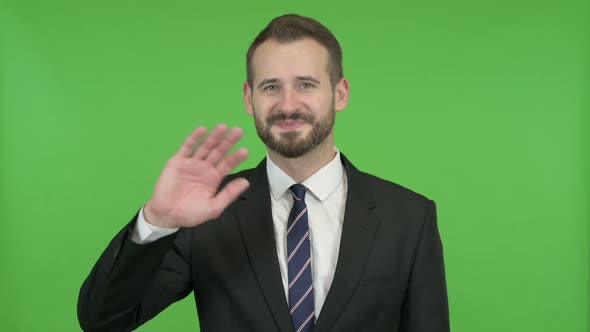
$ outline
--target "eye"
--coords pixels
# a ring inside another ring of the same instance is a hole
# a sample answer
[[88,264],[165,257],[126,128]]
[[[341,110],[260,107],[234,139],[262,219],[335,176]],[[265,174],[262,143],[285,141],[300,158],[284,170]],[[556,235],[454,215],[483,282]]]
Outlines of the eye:
[[277,85],[268,84],[270,85],[266,85],[263,89],[265,91],[270,92],[275,91],[279,88],[278,87]]
[[312,83],[308,82],[303,82],[302,84],[301,82],[301,87],[305,89],[307,89],[315,87],[316,86]]

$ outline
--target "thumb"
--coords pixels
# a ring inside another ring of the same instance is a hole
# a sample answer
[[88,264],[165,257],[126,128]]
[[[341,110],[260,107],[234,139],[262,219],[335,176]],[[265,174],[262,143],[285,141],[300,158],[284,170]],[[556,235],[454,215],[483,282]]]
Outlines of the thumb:
[[239,195],[245,191],[249,186],[249,182],[244,178],[238,178],[231,181],[222,188],[212,200],[211,205],[213,211],[211,212],[214,214],[213,218],[218,217],[233,201],[237,199]]

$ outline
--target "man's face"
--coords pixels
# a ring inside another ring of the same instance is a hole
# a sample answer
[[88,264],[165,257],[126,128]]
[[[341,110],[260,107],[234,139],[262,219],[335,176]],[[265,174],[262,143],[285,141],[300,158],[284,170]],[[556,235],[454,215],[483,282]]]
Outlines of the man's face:
[[[244,96],[247,112],[253,115],[258,135],[268,148],[287,158],[297,158],[314,149],[327,138],[332,137],[336,110],[343,109],[348,98],[348,83],[340,81],[334,89],[331,84],[328,69],[329,54],[322,45],[311,39],[302,40],[286,43],[279,43],[273,40],[266,41],[257,48],[252,58],[252,72],[253,80],[251,90],[248,84],[244,84]],[[346,101],[342,102],[342,88],[341,84],[346,86]]]

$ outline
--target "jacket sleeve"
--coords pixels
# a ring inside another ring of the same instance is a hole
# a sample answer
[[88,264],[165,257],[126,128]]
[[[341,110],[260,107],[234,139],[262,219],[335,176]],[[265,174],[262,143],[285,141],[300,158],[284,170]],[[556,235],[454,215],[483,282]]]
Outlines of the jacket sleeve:
[[141,245],[131,241],[131,232],[136,223],[136,215],[129,224],[116,235],[102,254],[82,286],[78,297],[78,319],[83,331],[131,331],[150,319],[171,304],[187,296],[192,291],[190,268],[190,240],[189,231],[184,229],[148,244]]
[[448,303],[444,267],[442,244],[437,226],[436,207],[433,201],[430,201],[424,219],[417,246],[408,286],[402,309],[401,326],[400,332],[450,332]]

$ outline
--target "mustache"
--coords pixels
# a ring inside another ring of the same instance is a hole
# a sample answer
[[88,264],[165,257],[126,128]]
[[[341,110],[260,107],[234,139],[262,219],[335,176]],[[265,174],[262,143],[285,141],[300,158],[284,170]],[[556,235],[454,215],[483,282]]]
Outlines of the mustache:
[[297,112],[289,114],[288,115],[284,113],[280,112],[276,113],[269,116],[266,121],[268,126],[270,126],[279,121],[292,120],[299,121],[299,120],[312,124],[314,123],[315,119],[313,115],[306,113]]

